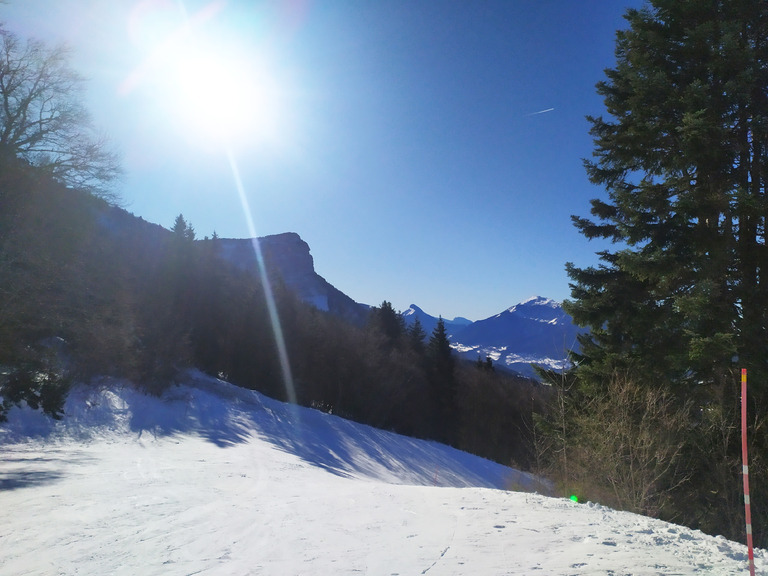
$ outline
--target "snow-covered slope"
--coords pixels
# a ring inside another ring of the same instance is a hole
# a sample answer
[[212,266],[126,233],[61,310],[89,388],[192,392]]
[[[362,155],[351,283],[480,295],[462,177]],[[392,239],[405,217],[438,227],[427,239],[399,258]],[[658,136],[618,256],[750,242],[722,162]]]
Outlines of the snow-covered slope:
[[[511,492],[490,488],[503,485],[532,486],[531,477],[434,443],[422,442],[346,422],[333,416],[283,404],[199,375],[192,375],[189,384],[173,388],[161,398],[150,398],[113,383],[96,389],[77,388],[67,403],[65,421],[54,424],[27,410],[11,410],[11,421],[0,428],[0,536],[3,550],[0,575],[86,574],[151,575],[201,574],[328,575],[367,574],[514,575],[703,574],[736,575],[746,571],[746,550],[742,545],[636,515],[525,492]],[[768,555],[758,550],[758,570],[768,570]]]

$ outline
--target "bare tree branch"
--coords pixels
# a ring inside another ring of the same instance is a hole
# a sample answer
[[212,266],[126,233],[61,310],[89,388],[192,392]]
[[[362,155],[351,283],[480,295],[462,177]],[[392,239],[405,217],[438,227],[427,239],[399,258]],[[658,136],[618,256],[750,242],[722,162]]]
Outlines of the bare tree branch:
[[105,137],[96,133],[87,110],[82,103],[83,78],[68,65],[69,53],[65,46],[49,47],[37,40],[22,41],[15,35],[0,27],[0,159],[18,158],[33,166],[46,170],[56,179],[68,186],[88,190],[97,196],[112,200],[116,197],[111,188],[121,172],[118,158]]

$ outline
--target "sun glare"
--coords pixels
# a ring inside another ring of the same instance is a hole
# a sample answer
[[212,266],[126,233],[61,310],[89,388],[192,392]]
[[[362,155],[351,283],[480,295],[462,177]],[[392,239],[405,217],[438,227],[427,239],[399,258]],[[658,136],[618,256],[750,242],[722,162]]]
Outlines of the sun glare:
[[210,49],[193,49],[181,47],[167,55],[166,61],[168,98],[175,116],[191,137],[210,138],[231,143],[242,141],[275,143],[279,137],[282,117],[282,100],[277,82],[264,63],[259,62],[255,57],[245,58],[216,52]]
[[[121,92],[126,93],[138,88],[146,90],[168,120],[177,127],[186,140],[206,147],[223,145],[232,146],[248,145],[279,146],[286,136],[285,91],[267,57],[257,47],[236,35],[221,38],[222,30],[209,26],[224,4],[210,3],[206,9],[190,16],[176,14],[176,23],[169,3],[153,5],[133,15],[130,28],[135,42],[148,52],[144,62],[122,83]],[[217,35],[210,30],[219,30]]]

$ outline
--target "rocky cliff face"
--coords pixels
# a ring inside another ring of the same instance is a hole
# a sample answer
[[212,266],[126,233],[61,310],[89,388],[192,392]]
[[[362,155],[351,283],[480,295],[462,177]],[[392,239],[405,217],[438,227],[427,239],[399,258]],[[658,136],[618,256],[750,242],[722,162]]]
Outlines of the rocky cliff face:
[[[322,310],[330,312],[358,325],[365,321],[368,307],[357,303],[337,289],[316,273],[309,246],[298,234],[290,232],[256,239],[259,243],[269,275],[273,277],[277,274],[287,286],[303,300]],[[252,239],[219,239],[222,257],[243,269],[258,272],[256,254]]]

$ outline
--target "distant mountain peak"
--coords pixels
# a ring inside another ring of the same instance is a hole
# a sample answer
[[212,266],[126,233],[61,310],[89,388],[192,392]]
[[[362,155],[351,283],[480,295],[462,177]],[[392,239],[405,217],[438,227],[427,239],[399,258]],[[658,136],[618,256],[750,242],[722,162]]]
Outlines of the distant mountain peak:
[[424,314],[424,311],[418,306],[414,304],[410,304],[409,308],[403,312],[402,313],[403,317],[408,317],[414,315]]
[[555,300],[541,296],[533,296],[515,305],[507,310],[511,312],[523,308],[539,307],[560,308],[561,304]]
[[464,358],[490,357],[497,365],[530,376],[536,376],[529,364],[536,364],[557,370],[565,369],[568,364],[568,350],[575,348],[578,344],[577,339],[580,329],[574,326],[570,317],[562,308],[560,303],[552,299],[540,296],[534,296],[496,315],[474,323],[457,332],[452,340],[453,346]]
[[[431,315],[425,312],[418,305],[411,304],[408,309],[402,312],[402,316],[408,326],[412,325],[417,318],[421,324],[422,327],[428,334],[432,332],[437,324],[439,318]],[[472,321],[462,317],[457,317],[452,320],[442,318],[450,337],[460,330],[472,324]]]
[[509,308],[495,317],[510,315],[514,315],[542,322],[555,323],[562,321],[567,315],[562,308],[560,303],[552,299],[539,296],[534,296],[524,301]]

